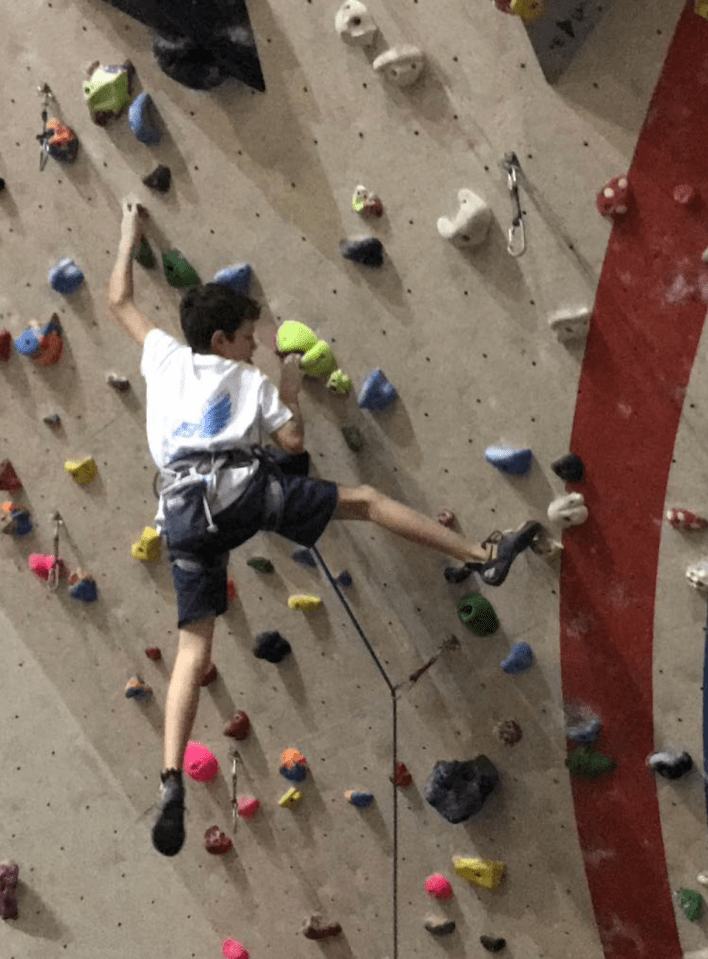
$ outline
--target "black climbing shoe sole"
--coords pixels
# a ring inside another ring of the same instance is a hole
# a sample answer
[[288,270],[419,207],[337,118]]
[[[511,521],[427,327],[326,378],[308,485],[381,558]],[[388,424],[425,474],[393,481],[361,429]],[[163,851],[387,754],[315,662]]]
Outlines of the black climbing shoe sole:
[[155,849],[163,855],[168,856],[175,856],[181,849],[185,840],[184,817],[184,791],[181,785],[174,790],[174,795],[166,800],[163,799],[158,817],[152,829],[152,842]]
[[519,554],[530,546],[534,538],[543,528],[541,523],[534,521],[528,521],[515,531],[503,535],[498,547],[496,556],[491,560],[485,563],[481,573],[483,581],[488,585],[499,586],[504,582],[514,560]]

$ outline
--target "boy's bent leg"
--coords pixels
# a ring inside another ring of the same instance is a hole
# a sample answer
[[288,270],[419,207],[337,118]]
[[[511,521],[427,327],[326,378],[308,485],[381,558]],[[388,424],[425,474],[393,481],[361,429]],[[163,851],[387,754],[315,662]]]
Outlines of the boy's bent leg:
[[201,681],[210,663],[215,616],[211,615],[200,620],[188,623],[180,629],[178,650],[169,685],[165,710],[164,755],[164,769],[161,775],[161,784],[162,795],[158,817],[152,831],[153,846],[163,855],[172,856],[179,852],[184,842],[184,791],[182,779],[183,758],[197,711]]
[[338,486],[338,504],[333,517],[348,520],[369,520],[409,540],[429,547],[459,559],[464,565],[459,569],[451,568],[445,569],[445,578],[450,582],[463,582],[476,568],[489,585],[502,585],[515,557],[530,545],[533,539],[543,528],[541,524],[529,521],[510,534],[499,534],[498,538],[491,537],[483,544],[473,544],[455,532],[368,486],[353,488]]

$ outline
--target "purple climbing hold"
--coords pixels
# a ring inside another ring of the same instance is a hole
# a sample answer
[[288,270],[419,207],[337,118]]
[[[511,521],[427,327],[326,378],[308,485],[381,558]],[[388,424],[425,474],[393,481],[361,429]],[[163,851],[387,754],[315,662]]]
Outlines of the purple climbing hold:
[[342,241],[340,244],[340,250],[343,257],[355,262],[372,267],[379,267],[383,265],[384,259],[384,249],[382,243],[377,239],[372,237],[368,237],[363,239],[351,241]]
[[363,408],[375,411],[384,411],[397,397],[397,390],[386,377],[381,369],[376,369],[369,374],[362,387],[357,400],[358,405]]

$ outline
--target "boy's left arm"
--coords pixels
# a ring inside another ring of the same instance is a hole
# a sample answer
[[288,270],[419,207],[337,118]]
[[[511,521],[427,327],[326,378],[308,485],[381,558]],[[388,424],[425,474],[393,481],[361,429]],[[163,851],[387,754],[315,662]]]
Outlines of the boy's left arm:
[[133,298],[132,270],[133,266],[133,249],[142,232],[141,219],[148,218],[147,210],[134,200],[126,199],[123,203],[123,218],[121,228],[121,237],[117,260],[109,284],[108,297],[109,311],[125,330],[141,345],[154,325],[135,305]]

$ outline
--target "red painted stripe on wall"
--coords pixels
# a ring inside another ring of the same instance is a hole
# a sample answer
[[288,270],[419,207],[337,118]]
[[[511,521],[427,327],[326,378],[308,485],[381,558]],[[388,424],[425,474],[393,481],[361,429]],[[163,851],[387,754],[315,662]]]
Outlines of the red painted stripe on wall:
[[[708,23],[686,6],[682,13],[644,123],[629,174],[635,204],[623,220],[614,224],[603,267],[581,373],[571,444],[586,466],[586,481],[571,487],[583,493],[591,515],[586,523],[565,533],[561,581],[561,662],[564,700],[588,703],[600,714],[604,728],[596,747],[617,760],[618,770],[596,781],[572,779],[576,819],[590,893],[606,959],[681,959],[682,955],[668,880],[655,782],[644,761],[654,748],[652,670],[654,604],[660,533],[668,474],[684,396],[706,314],[708,271],[700,257],[708,242]],[[684,209],[672,199],[675,185],[691,183],[702,196],[695,208]]]

